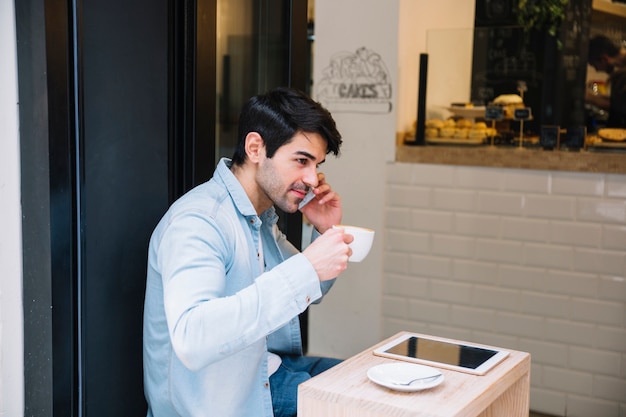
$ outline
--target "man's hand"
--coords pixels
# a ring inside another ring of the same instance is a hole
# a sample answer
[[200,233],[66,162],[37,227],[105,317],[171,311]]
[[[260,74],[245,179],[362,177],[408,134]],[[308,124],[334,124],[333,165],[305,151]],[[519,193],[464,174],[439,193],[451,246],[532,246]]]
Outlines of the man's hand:
[[328,230],[309,245],[302,253],[309,261],[317,272],[320,281],[326,281],[335,278],[347,268],[348,260],[352,253],[352,249],[347,245],[353,241],[353,236],[349,234],[345,234],[342,229],[335,229],[329,228]]
[[322,173],[318,173],[318,183],[316,187],[311,190],[315,193],[315,198],[303,207],[300,210],[317,230],[319,232],[323,234],[334,225],[341,223],[342,213],[342,209],[340,196],[331,189],[330,185],[325,180],[325,175]]

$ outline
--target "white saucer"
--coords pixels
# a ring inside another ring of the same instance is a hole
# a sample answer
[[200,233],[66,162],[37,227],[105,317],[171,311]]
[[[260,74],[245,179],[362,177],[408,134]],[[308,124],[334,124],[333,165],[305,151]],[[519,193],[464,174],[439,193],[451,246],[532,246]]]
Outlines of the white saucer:
[[[400,362],[396,363],[388,363],[375,366],[368,370],[367,375],[370,380],[375,383],[393,390],[408,392],[418,391],[432,388],[437,386],[443,382],[444,378],[443,374],[437,369],[432,367],[416,364]],[[428,377],[431,376],[436,376],[435,378],[415,381],[408,385],[402,385],[395,383],[398,381],[408,381],[418,378]]]

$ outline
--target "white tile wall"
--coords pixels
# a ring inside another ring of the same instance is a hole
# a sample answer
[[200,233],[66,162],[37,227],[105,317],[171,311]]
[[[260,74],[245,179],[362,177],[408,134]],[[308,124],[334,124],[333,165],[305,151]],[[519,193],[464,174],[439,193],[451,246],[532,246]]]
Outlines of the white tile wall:
[[626,175],[542,171],[417,164],[389,163],[385,216],[383,323],[385,337],[407,330],[483,343],[530,352],[532,356],[531,409],[553,415],[573,417],[626,417]]

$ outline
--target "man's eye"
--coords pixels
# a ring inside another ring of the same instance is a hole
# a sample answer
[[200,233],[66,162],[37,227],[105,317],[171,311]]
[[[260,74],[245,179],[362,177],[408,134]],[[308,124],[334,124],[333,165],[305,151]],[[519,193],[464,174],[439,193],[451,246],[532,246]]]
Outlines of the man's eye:
[[304,158],[301,158],[296,160],[297,162],[298,163],[302,165],[306,165],[308,163],[308,159]]

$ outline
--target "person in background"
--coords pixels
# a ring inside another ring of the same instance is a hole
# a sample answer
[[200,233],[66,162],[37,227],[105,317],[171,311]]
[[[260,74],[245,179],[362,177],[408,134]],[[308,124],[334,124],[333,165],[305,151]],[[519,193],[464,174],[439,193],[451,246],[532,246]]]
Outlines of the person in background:
[[[155,228],[150,240],[144,314],[144,381],[149,417],[198,416],[233,417],[296,416],[297,385],[338,363],[338,359],[303,356],[298,316],[312,303],[319,301],[340,273],[346,269],[353,237],[331,227],[341,222],[342,210],[341,199],[318,169],[330,152],[338,156],[342,140],[331,114],[318,103],[296,89],[279,88],[247,100],[240,115],[237,147],[231,159],[221,159],[211,179],[188,192],[173,204]],[[316,197],[300,209],[313,226],[312,242],[300,253],[278,228],[275,206],[288,213],[295,213],[309,189]]]
[[587,92],[586,97],[587,102],[595,105],[600,108],[608,111],[609,115],[607,121],[607,127],[626,127],[626,48],[616,44],[606,36],[598,35],[589,40],[589,44],[588,63],[598,71],[607,73],[609,77],[608,81],[610,90],[610,96],[600,95],[595,95]]

